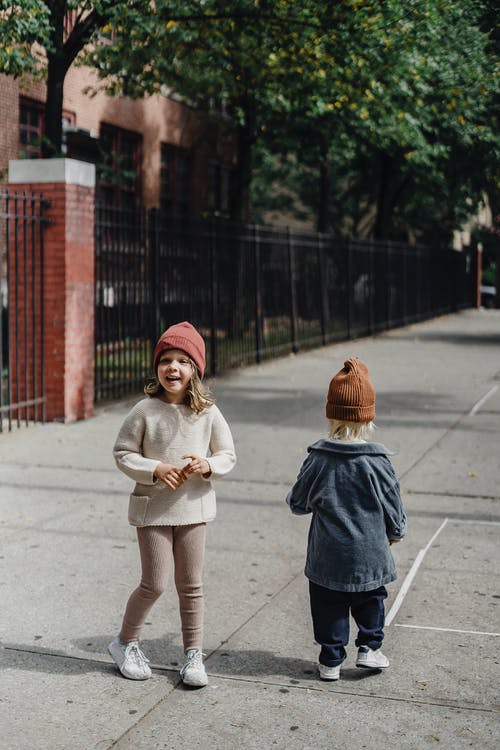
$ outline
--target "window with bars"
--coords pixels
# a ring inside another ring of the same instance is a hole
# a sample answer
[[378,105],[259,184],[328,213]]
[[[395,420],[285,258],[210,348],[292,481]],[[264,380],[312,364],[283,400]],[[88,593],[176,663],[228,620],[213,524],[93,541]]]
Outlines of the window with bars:
[[208,167],[208,188],[207,205],[209,212],[226,216],[230,213],[230,201],[231,179],[232,172],[231,168],[217,161],[210,161]]
[[[19,107],[19,158],[26,158],[33,159],[42,157],[42,144],[45,128],[45,107],[43,103],[38,101],[25,98],[20,98]],[[66,127],[76,125],[76,116],[74,112],[64,110],[62,114],[63,136],[62,151],[65,152],[64,134]]]
[[140,205],[141,199],[142,134],[106,124],[101,125],[99,144],[101,153],[101,161],[99,167],[99,188],[100,196],[106,203],[123,208]]
[[19,158],[26,159],[40,158],[42,154],[42,141],[44,133],[44,105],[40,102],[22,98],[19,104]]
[[161,150],[160,193],[160,206],[161,210],[177,216],[188,215],[191,209],[191,156],[188,150],[171,144],[162,143]]

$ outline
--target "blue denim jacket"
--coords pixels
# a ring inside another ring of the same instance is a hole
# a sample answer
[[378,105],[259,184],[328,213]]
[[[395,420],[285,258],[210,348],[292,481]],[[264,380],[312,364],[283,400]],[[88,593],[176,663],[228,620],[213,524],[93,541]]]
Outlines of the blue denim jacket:
[[305,575],[313,582],[330,589],[342,591],[369,591],[396,579],[395,564],[387,540],[399,540],[406,534],[406,517],[402,504],[399,485],[389,458],[390,452],[380,443],[353,443],[321,438],[307,449],[309,453],[301,468],[296,481],[286,500],[294,514],[313,513],[309,533]]

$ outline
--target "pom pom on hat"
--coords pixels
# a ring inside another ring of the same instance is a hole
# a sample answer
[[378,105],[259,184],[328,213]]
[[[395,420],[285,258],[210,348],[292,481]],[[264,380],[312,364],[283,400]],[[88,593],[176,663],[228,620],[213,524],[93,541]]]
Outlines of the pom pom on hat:
[[344,366],[332,379],[329,386],[326,408],[326,418],[349,422],[360,422],[367,423],[373,420],[375,416],[375,390],[368,373],[368,369],[362,361],[353,357],[345,361]]
[[156,373],[158,362],[162,354],[169,349],[178,349],[184,351],[195,363],[199,372],[200,379],[204,375],[206,364],[205,344],[203,339],[196,329],[189,322],[185,321],[180,323],[172,325],[160,336],[154,350],[153,357],[153,365]]

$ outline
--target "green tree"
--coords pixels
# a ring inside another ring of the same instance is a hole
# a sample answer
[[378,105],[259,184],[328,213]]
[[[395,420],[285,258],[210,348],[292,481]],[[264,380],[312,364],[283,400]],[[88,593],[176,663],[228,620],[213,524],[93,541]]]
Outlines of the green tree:
[[[351,213],[350,227],[365,225],[364,231],[380,237],[399,236],[415,225],[448,230],[487,192],[498,206],[498,188],[498,31],[493,0],[461,0],[458,4],[437,0],[340,0],[335,3],[312,0],[144,0],[124,3],[27,0],[15,6],[1,1],[6,22],[0,31],[0,39],[11,39],[0,55],[1,69],[15,75],[38,68],[40,44],[49,59],[47,110],[51,148],[58,151],[64,75],[80,51],[81,59],[97,68],[108,93],[139,97],[171,87],[196,106],[208,110],[213,99],[225,104],[232,117],[227,128],[238,137],[238,163],[231,215],[238,220],[251,218],[251,180],[268,199],[272,189],[262,165],[282,166],[280,201],[288,200],[295,192],[316,214],[320,231],[338,225]],[[66,40],[62,24],[66,10],[78,7],[78,21]],[[109,34],[112,43],[101,44],[98,33]],[[261,169],[255,183],[256,145]]]
[[[99,0],[84,2],[76,0],[26,0],[16,3],[0,0],[0,8],[2,19],[0,26],[0,72],[17,77],[28,75],[45,78],[47,86],[45,113],[45,136],[42,146],[43,156],[52,156],[61,153],[62,129],[63,90],[66,74],[81,51],[90,43],[99,44],[98,33],[117,16],[119,5],[111,0]],[[65,27],[65,20],[70,12],[75,12],[74,22],[67,33]],[[149,5],[145,2],[134,4]]]
[[[355,34],[349,34],[349,15],[335,25],[335,50],[324,43],[320,57],[325,63],[312,72],[316,80],[303,79],[306,86],[293,105],[292,129],[287,129],[287,154],[292,149],[299,157],[292,161],[292,174],[302,201],[316,210],[320,230],[341,223],[346,216],[364,221],[364,231],[380,237],[401,236],[409,227],[424,226],[431,234],[440,226],[448,233],[471,209],[471,199],[476,206],[484,193],[497,191],[498,139],[496,103],[498,99],[498,59],[491,22],[483,21],[483,3],[466,1],[448,5],[436,0],[424,0],[406,5],[399,2],[357,2],[350,3],[355,10]],[[266,146],[272,152],[282,140],[279,121],[275,121]],[[311,183],[312,173],[317,172],[316,190]],[[366,222],[371,211],[374,221]],[[330,56],[334,64],[326,64]],[[304,165],[301,181],[300,165]]]
[[[114,44],[90,52],[88,60],[100,70],[107,91],[134,96],[161,91],[167,83],[188,100],[203,109],[208,109],[210,101],[215,100],[224,104],[231,113],[230,129],[236,134],[238,155],[231,215],[236,220],[247,220],[251,214],[249,202],[253,147],[263,129],[269,112],[287,107],[287,96],[279,86],[287,63],[293,59],[288,84],[297,76],[301,51],[305,48],[307,38],[319,32],[320,20],[313,11],[320,3],[283,0],[274,3],[269,0],[187,0],[183,2],[164,4],[158,2],[148,19],[133,18],[134,12],[130,11],[114,29]],[[280,60],[280,50],[287,50],[286,59]]]

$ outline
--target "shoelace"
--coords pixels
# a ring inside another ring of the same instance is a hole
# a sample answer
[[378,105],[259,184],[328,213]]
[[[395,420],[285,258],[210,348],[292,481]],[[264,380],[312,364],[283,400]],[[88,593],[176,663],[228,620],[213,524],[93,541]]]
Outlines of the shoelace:
[[181,675],[183,675],[187,669],[193,667],[197,668],[203,666],[202,658],[205,654],[198,650],[194,651],[194,650],[187,653],[186,658],[186,662],[183,666],[181,670]]
[[149,659],[145,655],[140,648],[138,644],[132,643],[127,646],[125,653],[125,657],[128,658],[130,657],[138,666],[142,666],[146,663],[149,663]]

